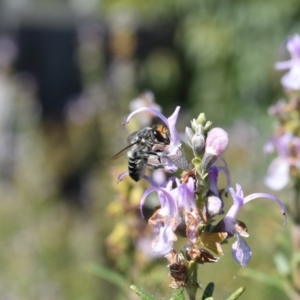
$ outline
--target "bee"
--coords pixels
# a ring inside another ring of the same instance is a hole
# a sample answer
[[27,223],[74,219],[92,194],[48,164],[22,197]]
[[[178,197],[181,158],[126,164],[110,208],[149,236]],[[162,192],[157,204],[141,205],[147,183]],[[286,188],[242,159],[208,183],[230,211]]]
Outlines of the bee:
[[169,131],[167,126],[163,125],[157,125],[152,127],[145,127],[129,135],[127,139],[129,145],[113,156],[112,159],[114,160],[118,158],[127,150],[128,162],[128,172],[130,177],[137,182],[141,179],[145,172],[146,166],[152,169],[163,169],[164,167],[161,162],[159,153],[161,153],[164,149],[164,148],[170,144]]

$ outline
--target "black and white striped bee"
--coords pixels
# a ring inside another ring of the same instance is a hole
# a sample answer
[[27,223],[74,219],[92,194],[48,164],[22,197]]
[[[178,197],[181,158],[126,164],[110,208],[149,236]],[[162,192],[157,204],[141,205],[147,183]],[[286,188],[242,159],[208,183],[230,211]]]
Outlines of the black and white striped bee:
[[164,149],[164,148],[170,144],[170,140],[168,127],[164,125],[157,125],[153,127],[145,127],[129,135],[128,140],[129,145],[112,157],[113,161],[114,160],[121,156],[124,152],[128,150],[127,154],[128,158],[128,173],[131,178],[137,182],[141,179],[144,174],[147,166],[148,167],[153,170],[158,169],[163,169],[164,167],[160,159],[160,154]]

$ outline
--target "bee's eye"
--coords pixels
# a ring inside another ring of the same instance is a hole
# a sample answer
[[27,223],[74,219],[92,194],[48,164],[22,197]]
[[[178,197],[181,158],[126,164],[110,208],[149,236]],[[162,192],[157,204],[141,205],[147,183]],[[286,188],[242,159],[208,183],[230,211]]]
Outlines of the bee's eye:
[[157,129],[153,129],[153,133],[155,138],[160,142],[164,143],[165,142],[165,138],[163,136]]

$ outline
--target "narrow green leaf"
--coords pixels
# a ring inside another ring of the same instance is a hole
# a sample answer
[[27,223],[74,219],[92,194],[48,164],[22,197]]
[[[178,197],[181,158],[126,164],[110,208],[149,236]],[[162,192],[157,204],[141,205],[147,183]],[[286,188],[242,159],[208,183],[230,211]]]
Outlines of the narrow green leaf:
[[88,272],[105,280],[115,285],[121,289],[122,289],[127,295],[129,290],[128,288],[130,284],[129,282],[117,273],[107,268],[100,265],[89,264],[85,269]]
[[273,287],[279,289],[285,293],[290,299],[298,299],[299,295],[295,291],[293,287],[287,279],[282,277],[278,278],[255,270],[247,268],[243,271],[242,275],[249,278],[268,284]]
[[210,282],[206,287],[203,293],[202,300],[207,300],[207,298],[209,298],[213,296],[214,289],[215,285],[213,282]]
[[134,285],[131,285],[130,288],[132,290],[139,296],[140,296],[142,300],[157,300],[154,296],[148,293],[148,292],[141,288]]
[[262,282],[275,287],[278,288],[282,289],[283,287],[282,282],[282,278],[276,278],[276,277],[259,271],[248,268],[243,270],[242,275],[243,276],[253,279],[257,281]]
[[241,287],[234,292],[234,293],[229,296],[230,297],[225,300],[235,300],[239,298],[244,292],[246,289],[245,287]]

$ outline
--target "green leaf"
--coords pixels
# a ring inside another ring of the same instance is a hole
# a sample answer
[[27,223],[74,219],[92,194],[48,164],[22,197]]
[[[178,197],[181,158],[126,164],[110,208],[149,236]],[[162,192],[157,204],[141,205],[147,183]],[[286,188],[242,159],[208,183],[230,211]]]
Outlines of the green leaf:
[[154,296],[150,294],[146,291],[145,290],[134,285],[131,285],[130,288],[131,289],[139,296],[140,296],[142,300],[157,300]]
[[285,278],[280,277],[278,278],[255,270],[247,268],[243,271],[242,275],[249,278],[262,282],[279,289],[285,293],[290,299],[295,299],[299,298],[299,295],[295,291],[289,281]]
[[207,300],[207,298],[209,298],[213,296],[214,289],[215,285],[213,282],[210,282],[206,287],[203,293],[202,300]]
[[245,287],[241,287],[234,292],[234,293],[229,296],[230,297],[226,299],[228,300],[235,300],[239,298],[244,292],[246,289]]
[[130,283],[116,272],[112,271],[109,269],[100,265],[89,264],[85,269],[88,272],[105,280],[115,285],[125,292],[127,295],[129,290],[128,288],[130,284]]
[[248,278],[254,279],[254,280],[262,282],[274,287],[278,288],[282,288],[282,281],[281,277],[280,279],[262,272],[248,268],[243,270],[242,275]]

